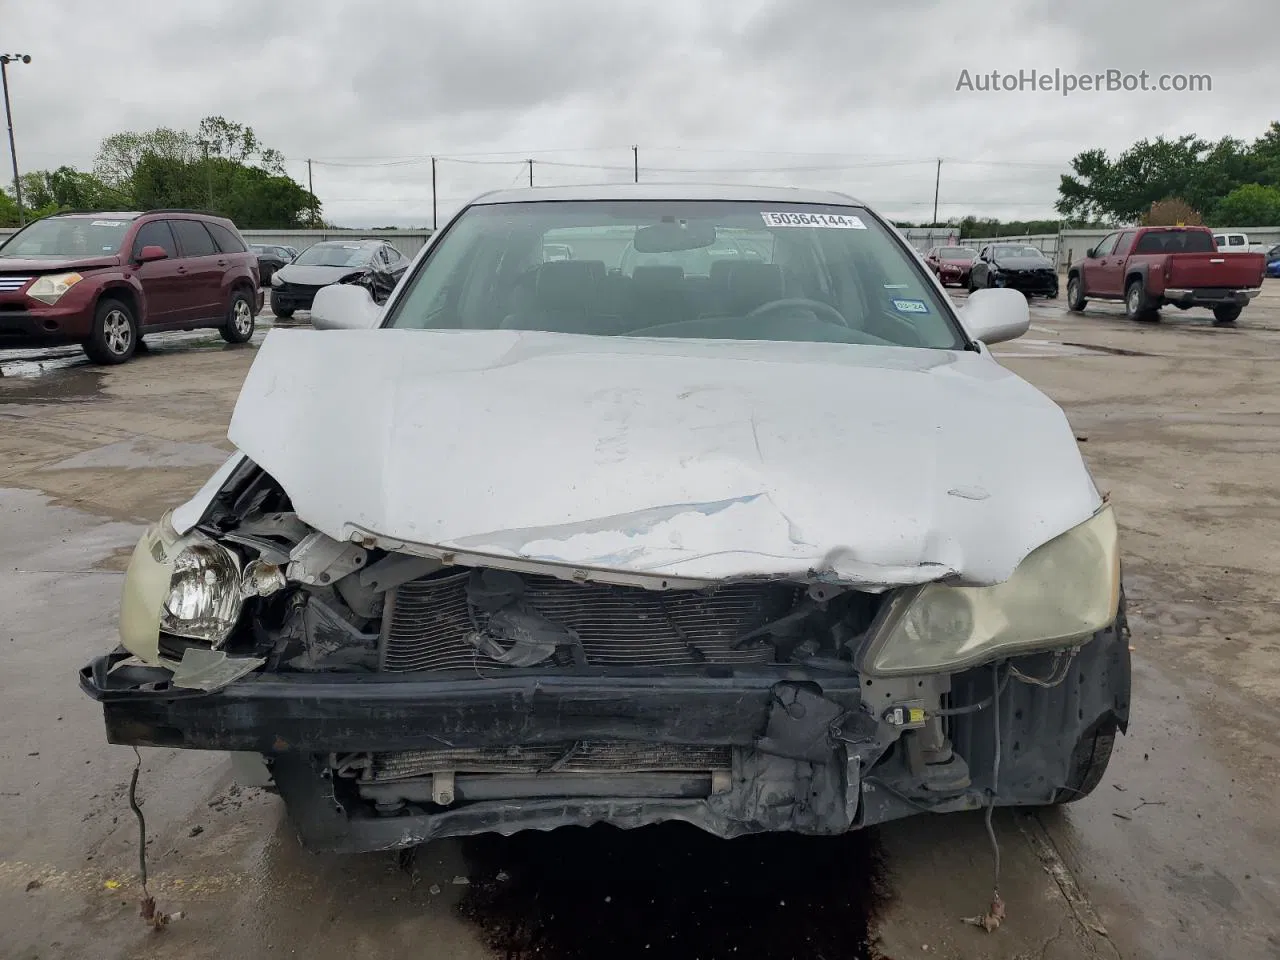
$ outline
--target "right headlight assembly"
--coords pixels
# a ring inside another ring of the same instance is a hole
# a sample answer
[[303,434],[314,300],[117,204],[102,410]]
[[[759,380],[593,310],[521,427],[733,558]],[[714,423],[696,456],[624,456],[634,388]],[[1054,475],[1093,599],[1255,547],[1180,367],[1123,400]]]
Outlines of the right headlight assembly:
[[123,585],[119,625],[122,644],[146,663],[160,664],[159,632],[206,642],[216,649],[229,637],[239,617],[243,600],[241,561],[234,553],[195,530],[180,536],[174,530],[170,513],[145,532],[134,551]]
[[1030,552],[1006,582],[986,587],[957,587],[934,583],[905,593],[892,602],[863,660],[864,672],[879,676],[959,671],[1000,657],[1077,645],[1112,623],[1117,615],[1120,586],[1117,526],[1112,508],[1106,504],[1095,516]]

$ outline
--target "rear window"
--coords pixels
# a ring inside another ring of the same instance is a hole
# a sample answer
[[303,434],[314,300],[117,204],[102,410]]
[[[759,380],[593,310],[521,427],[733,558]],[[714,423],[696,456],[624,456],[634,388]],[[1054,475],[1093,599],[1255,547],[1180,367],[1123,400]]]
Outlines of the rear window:
[[1202,253],[1215,252],[1213,236],[1203,231],[1162,231],[1146,233],[1139,238],[1133,252],[1137,254],[1191,253]]
[[206,222],[205,224],[215,240],[220,251],[226,253],[242,253],[248,251],[245,243],[237,234],[220,224],[213,222]]

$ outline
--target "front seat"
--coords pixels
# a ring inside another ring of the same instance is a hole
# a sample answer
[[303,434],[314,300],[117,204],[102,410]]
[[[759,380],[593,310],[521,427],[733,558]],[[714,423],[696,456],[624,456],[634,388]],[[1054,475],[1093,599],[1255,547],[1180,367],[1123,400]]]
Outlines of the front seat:
[[592,325],[599,301],[602,263],[598,261],[563,260],[543,263],[535,272],[531,307],[507,317],[501,325],[506,329],[520,329],[570,333],[593,333]]

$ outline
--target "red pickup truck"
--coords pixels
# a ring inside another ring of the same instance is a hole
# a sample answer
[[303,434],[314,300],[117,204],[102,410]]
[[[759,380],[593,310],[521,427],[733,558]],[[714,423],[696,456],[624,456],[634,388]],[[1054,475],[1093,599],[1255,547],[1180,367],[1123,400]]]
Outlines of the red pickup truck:
[[1203,227],[1148,227],[1124,229],[1110,234],[1068,270],[1067,297],[1069,310],[1083,311],[1089,299],[1123,301],[1129,319],[1157,321],[1157,311],[1166,304],[1182,309],[1205,307],[1213,310],[1216,325],[1232,325],[1246,304],[1260,293],[1266,257],[1259,253],[1219,254],[1211,231]]

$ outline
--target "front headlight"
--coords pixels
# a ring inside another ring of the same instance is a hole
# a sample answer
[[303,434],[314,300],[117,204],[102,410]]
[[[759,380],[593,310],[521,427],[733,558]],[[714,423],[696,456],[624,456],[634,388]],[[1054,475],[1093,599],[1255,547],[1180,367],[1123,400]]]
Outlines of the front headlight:
[[272,287],[281,287],[284,285],[284,281],[280,277],[278,272],[272,274],[270,283]]
[[1089,520],[1035,549],[1022,561],[1007,581],[988,587],[955,587],[931,583],[893,603],[868,653],[864,670],[875,675],[952,672],[1005,656],[1075,645],[1111,624],[1117,615],[1120,585],[1117,525],[1109,504]]
[[122,645],[146,662],[159,665],[159,632],[207,642],[216,647],[226,641],[238,620],[243,602],[240,560],[236,554],[195,531],[181,537],[174,530],[168,514],[144,533],[133,553],[123,586],[119,626]]
[[28,296],[52,306],[75,285],[84,278],[79,274],[74,272],[67,273],[48,275],[40,277],[35,281],[27,292]]
[[229,550],[199,534],[187,536],[183,547],[174,559],[168,594],[161,614],[160,627],[164,632],[180,637],[206,641],[216,648],[227,639],[238,620],[242,602],[239,558]]

